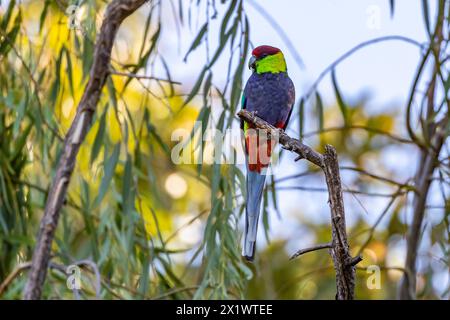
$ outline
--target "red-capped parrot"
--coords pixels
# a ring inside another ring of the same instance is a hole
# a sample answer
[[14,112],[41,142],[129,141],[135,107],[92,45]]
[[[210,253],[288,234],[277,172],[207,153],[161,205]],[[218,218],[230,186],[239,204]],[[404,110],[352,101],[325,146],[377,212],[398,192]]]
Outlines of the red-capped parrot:
[[[252,56],[249,61],[249,68],[253,71],[245,86],[242,98],[242,108],[255,113],[259,117],[278,128],[285,129],[289,121],[295,99],[295,90],[293,82],[288,76],[286,62],[283,54],[280,49],[270,46],[265,45],[255,48],[252,52]],[[266,180],[265,171],[270,163],[270,155],[272,146],[270,142],[258,139],[256,131],[247,122],[241,121],[241,128],[244,132],[247,168],[246,185],[247,192],[245,229],[242,255],[249,261],[253,261],[255,253],[255,247],[260,209],[264,185]]]

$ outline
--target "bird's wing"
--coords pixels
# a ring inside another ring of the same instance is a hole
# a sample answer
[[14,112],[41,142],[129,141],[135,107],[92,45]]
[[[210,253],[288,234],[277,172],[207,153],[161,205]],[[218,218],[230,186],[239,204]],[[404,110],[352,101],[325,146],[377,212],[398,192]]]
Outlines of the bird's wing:
[[[247,99],[246,101],[245,91],[242,95],[241,104],[241,108],[245,110],[246,108],[246,103]],[[240,121],[240,126],[241,130],[244,130],[245,128],[244,126],[245,122],[242,118]]]

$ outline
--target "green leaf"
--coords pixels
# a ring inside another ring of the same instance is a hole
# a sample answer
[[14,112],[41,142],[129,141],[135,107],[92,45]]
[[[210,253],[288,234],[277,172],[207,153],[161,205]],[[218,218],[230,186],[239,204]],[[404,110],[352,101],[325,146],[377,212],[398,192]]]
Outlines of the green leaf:
[[426,29],[429,36],[431,37],[430,19],[429,14],[428,1],[426,0],[422,0],[422,4],[423,16]]
[[5,14],[4,13],[3,18],[0,26],[2,30],[6,30],[10,19],[14,8],[16,4],[16,2],[15,0],[11,0],[9,3],[8,7]]
[[391,19],[394,15],[395,7],[395,2],[394,0],[390,0],[390,11]]
[[45,19],[47,15],[50,2],[49,0],[46,0],[44,6],[43,10],[42,11],[40,16],[39,29],[39,33],[42,33],[43,26],[45,21]]
[[89,38],[85,37],[83,37],[84,41],[83,42],[83,46],[82,59],[81,59],[83,66],[83,73],[82,79],[85,80],[89,75],[90,69],[93,61],[94,45]]
[[116,110],[118,109],[118,105],[117,101],[116,90],[114,86],[114,84],[111,78],[112,77],[108,77],[107,82],[107,86],[108,92],[114,108]]
[[50,99],[53,101],[56,101],[61,83],[61,75],[60,77],[61,71],[61,67],[62,59],[64,52],[64,47],[63,47],[60,52],[56,61],[55,72],[55,79],[53,83],[50,95]]
[[447,79],[444,84],[444,93],[447,94],[450,88],[450,74],[447,78]]
[[106,116],[108,108],[108,104],[107,104],[103,113],[100,119],[98,130],[91,150],[90,161],[91,164],[95,161],[100,151],[102,146],[104,143],[104,138],[106,126]]
[[66,47],[63,47],[65,53],[66,61],[66,69],[68,77],[72,98],[74,95],[74,85],[73,81],[72,64],[70,54]]
[[235,9],[236,8],[237,0],[232,0],[234,1],[231,1],[230,5],[227,10],[222,21],[220,33],[220,37],[219,42],[222,43],[225,41],[226,29],[228,22],[230,19],[231,15]]
[[0,45],[0,54],[6,56],[10,49],[12,48],[11,45],[15,43],[16,38],[20,30],[21,20],[22,22],[21,16],[21,12],[20,10],[14,22],[14,25],[10,32],[7,33],[6,37]]
[[155,126],[147,119],[145,121],[147,125],[147,129],[151,135],[155,140],[158,145],[159,145],[166,155],[170,156],[170,150],[168,146],[164,142],[160,135],[159,135]]
[[191,45],[186,54],[183,60],[185,62],[186,62],[189,55],[189,54],[199,46],[206,33],[208,29],[208,22],[205,22],[203,26],[201,28]]
[[348,108],[346,104],[344,102],[337,83],[336,77],[335,70],[333,69],[331,74],[333,86],[337,102],[343,117],[345,127],[346,126],[348,125]]
[[110,158],[106,160],[104,167],[104,175],[102,179],[96,199],[95,199],[93,207],[96,208],[101,202],[106,193],[113,176],[118,160],[120,153],[120,143],[117,143]]
[[182,108],[188,104],[197,94],[200,88],[207,70],[209,69],[205,68],[204,68],[200,74],[194,86],[187,97],[183,104]]
[[219,189],[219,185],[221,176],[220,172],[221,166],[220,164],[214,163],[212,166],[211,188],[211,207],[213,207],[217,204],[214,203],[217,201],[217,193]]
[[[211,111],[211,107],[203,107],[196,121],[201,123],[199,140],[198,140],[194,150],[201,148],[199,154],[200,155],[199,162],[197,166],[197,172],[199,176],[201,173],[203,161],[203,154],[206,141],[203,138],[203,137],[208,125]],[[191,139],[194,139],[196,132],[196,128],[194,127],[191,135]]]
[[[125,65],[124,67],[130,67],[132,66],[131,73],[138,73],[139,69],[140,69],[146,65],[149,58],[151,54],[154,50],[156,46],[158,40],[161,33],[161,26],[159,23],[157,29],[150,40],[152,44],[151,45],[144,55],[141,54],[138,63],[134,65]],[[122,90],[123,93],[124,91],[133,78],[132,77],[128,77],[126,81]]]
[[17,111],[17,116],[14,123],[13,132],[13,136],[17,138],[25,113],[28,102],[29,96],[29,92],[28,88],[24,88],[25,90],[25,95],[18,106]]
[[170,89],[170,95],[168,96],[172,97],[175,94],[174,83],[173,83],[169,67],[166,61],[163,57],[161,54],[160,59],[167,78]]
[[27,127],[20,133],[22,133],[19,138],[15,140],[14,145],[14,152],[11,156],[11,161],[14,162],[22,153],[24,148],[27,141],[28,136],[32,128],[32,123],[29,123]]
[[132,164],[132,162],[131,157],[129,153],[127,153],[127,157],[125,165],[124,175],[123,178],[122,196],[123,204],[122,202],[124,214],[128,214],[127,215],[131,214],[134,206],[133,187]]
[[209,72],[204,84],[203,91],[204,102],[204,106],[208,105],[207,104],[208,97],[209,95],[209,91],[211,87],[212,83],[212,72]]
[[268,193],[266,190],[263,195],[263,201],[262,218],[264,233],[267,243],[270,243],[270,239],[269,232],[270,228],[269,219],[268,197]]
[[253,273],[251,269],[247,267],[244,263],[240,262],[239,263],[239,267],[241,271],[242,271],[246,279],[247,280],[251,280],[253,276]]
[[322,100],[320,95],[319,92],[316,92],[316,110],[318,118],[319,131],[322,132],[324,127],[324,112]]
[[304,101],[305,103],[304,98],[301,98],[299,102],[299,138],[301,139],[303,138],[304,130]]

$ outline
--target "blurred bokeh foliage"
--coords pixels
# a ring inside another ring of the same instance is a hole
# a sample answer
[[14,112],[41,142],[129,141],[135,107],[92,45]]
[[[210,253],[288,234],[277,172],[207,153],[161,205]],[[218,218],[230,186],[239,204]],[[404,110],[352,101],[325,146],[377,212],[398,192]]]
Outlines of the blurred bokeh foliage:
[[[212,126],[222,131],[237,125],[235,114],[239,107],[244,71],[250,48],[250,26],[243,0],[150,1],[121,25],[113,51],[110,75],[89,133],[81,148],[53,246],[51,265],[43,294],[44,298],[163,299],[198,298],[333,299],[335,292],[333,264],[326,251],[313,252],[290,262],[291,246],[287,246],[288,239],[272,239],[259,253],[255,264],[247,265],[240,256],[240,221],[243,209],[244,174],[241,167],[233,164],[174,164],[171,152],[178,142],[171,138],[175,130],[183,128],[194,137]],[[0,6],[0,267],[1,297],[15,299],[21,296],[47,195],[64,136],[70,126],[89,75],[95,41],[106,5],[104,1],[3,1]],[[327,143],[335,146],[340,157],[347,203],[352,203],[348,212],[358,212],[356,221],[349,228],[349,240],[353,254],[360,252],[365,257],[357,272],[356,298],[393,298],[402,271],[389,269],[399,261],[396,255],[388,261],[389,252],[404,235],[407,227],[400,216],[407,205],[408,181],[398,181],[395,172],[381,161],[381,156],[388,148],[410,148],[411,142],[402,137],[401,110],[396,106],[375,113],[366,109],[367,95],[352,97],[351,104],[340,92],[334,70],[332,77],[337,102],[325,106],[318,91],[295,111],[301,116],[296,134],[319,151]],[[192,37],[185,61],[194,50],[207,49],[200,74],[185,75],[190,80],[180,85],[172,76],[170,67],[159,49],[181,28],[188,28]],[[363,218],[368,212],[359,199],[370,195],[392,200],[385,214],[388,225],[380,230]],[[283,182],[295,182],[307,189],[298,189],[299,197],[307,197],[309,192],[323,192],[323,179],[314,168],[306,164],[299,164],[308,174],[289,177]],[[275,177],[265,194],[264,227],[267,238],[271,224],[267,216],[278,211],[279,192],[297,187],[291,183],[286,186]],[[312,221],[299,206],[298,222],[318,244],[330,241],[330,221]],[[442,219],[433,228],[431,240],[443,249],[448,267],[448,230],[449,202],[447,198]],[[63,266],[78,264],[82,269],[82,290],[75,292],[67,288]],[[370,290],[366,284],[369,274],[365,268],[374,264],[381,266],[383,290]],[[420,293],[422,298],[441,298],[433,289],[431,266],[426,274],[421,274]],[[225,86],[217,86],[214,65],[228,62],[229,67]],[[199,141],[194,138],[188,144],[192,156],[198,157]],[[74,4],[77,12],[75,19],[67,9]],[[325,193],[321,210],[327,210]],[[219,38],[212,47],[210,37]],[[202,121],[202,126],[194,127],[195,121]],[[448,180],[448,168],[442,172]],[[300,235],[296,245],[302,247]]]

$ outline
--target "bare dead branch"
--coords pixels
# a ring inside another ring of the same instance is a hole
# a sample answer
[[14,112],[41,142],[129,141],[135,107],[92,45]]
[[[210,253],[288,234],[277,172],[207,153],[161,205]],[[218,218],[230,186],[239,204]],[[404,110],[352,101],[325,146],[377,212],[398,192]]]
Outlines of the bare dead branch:
[[271,133],[278,130],[279,143],[286,149],[298,154],[300,158],[307,160],[322,168],[325,176],[329,195],[329,203],[331,214],[332,240],[330,244],[323,244],[310,248],[301,250],[294,255],[291,259],[304,253],[325,248],[328,248],[333,261],[336,277],[336,284],[337,290],[336,299],[341,300],[350,300],[354,298],[355,276],[355,265],[363,259],[359,256],[353,258],[350,254],[346,231],[342,184],[340,179],[339,166],[336,151],[331,145],[325,145],[325,154],[321,154],[297,140],[290,137],[282,130],[277,129],[252,113],[242,109],[237,115],[242,119],[253,125],[259,129],[267,130],[274,137],[277,135]]
[[41,221],[38,238],[33,255],[32,262],[24,292],[24,299],[37,299],[41,297],[42,289],[45,279],[50,256],[51,246],[59,219],[60,211],[63,205],[71,175],[74,169],[76,158],[81,144],[84,140],[90,126],[103,87],[109,74],[109,70],[112,46],[118,29],[123,20],[139,8],[147,0],[115,0],[108,5],[95,47],[93,62],[90,72],[90,77],[78,106],[75,118],[65,138],[63,149],[46,203],[44,215]]
[[[6,290],[15,279],[24,271],[30,268],[32,263],[30,262],[32,261],[28,261],[18,265],[4,280],[0,285],[0,297],[3,295]],[[49,265],[50,268],[55,269],[65,274],[66,273],[66,269],[64,266],[50,262]]]
[[332,231],[332,248],[330,251],[334,264],[336,276],[337,291],[336,300],[350,300],[354,298],[355,276],[355,266],[351,264],[353,260],[350,254],[346,231],[345,216],[342,187],[340,178],[339,167],[336,150],[331,145],[326,145],[324,157],[324,172],[329,192],[329,203],[331,211]]
[[260,118],[256,116],[256,114],[249,112],[245,110],[241,110],[238,114],[239,117],[249,123],[254,124],[257,128],[266,130],[269,132],[277,132],[279,135],[279,141],[282,146],[286,149],[296,153],[303,158],[322,168],[323,166],[323,156],[308,146],[303,144],[298,140],[290,137],[283,131],[276,128]]

